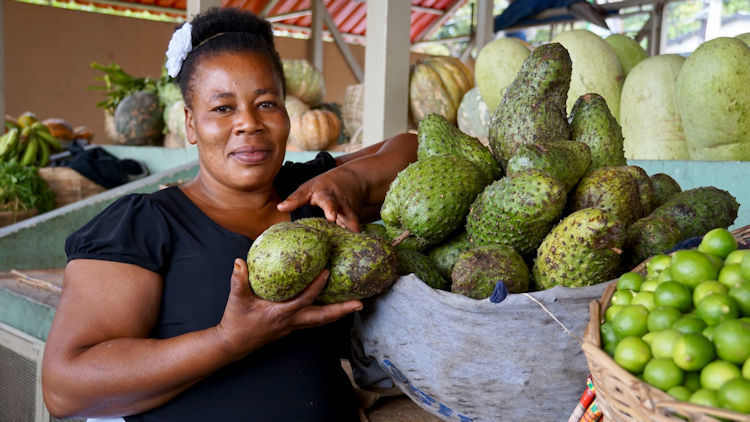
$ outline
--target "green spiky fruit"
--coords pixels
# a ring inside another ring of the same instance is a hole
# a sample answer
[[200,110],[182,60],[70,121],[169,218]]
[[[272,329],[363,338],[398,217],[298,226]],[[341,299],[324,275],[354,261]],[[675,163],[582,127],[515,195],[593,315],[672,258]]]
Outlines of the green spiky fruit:
[[465,230],[461,230],[458,234],[453,235],[443,242],[431,248],[427,251],[428,255],[433,258],[441,273],[445,278],[450,279],[452,270],[458,256],[462,253],[470,249],[472,245],[468,238],[468,234]]
[[396,250],[399,268],[399,275],[403,275],[414,274],[427,285],[433,288],[443,290],[449,290],[450,286],[450,282],[442,276],[435,262],[432,258],[413,249],[400,249]]
[[579,142],[562,140],[540,144],[528,144],[520,146],[509,160],[507,166],[507,173],[511,174],[524,170],[537,170],[545,172],[562,182],[565,186],[566,192],[571,190],[578,182],[588,169],[591,162],[591,155],[588,145]]
[[686,238],[700,236],[712,229],[718,227],[727,228],[733,224],[737,216],[739,205],[734,197],[727,191],[710,186],[691,189],[675,194],[664,204],[653,211],[650,215],[659,216],[665,216],[672,219]]
[[602,96],[595,93],[581,95],[575,103],[571,111],[571,122],[570,127],[572,140],[586,143],[590,148],[592,159],[590,169],[605,167],[623,166],[627,165],[624,153],[624,140],[620,126],[613,116],[607,104]]
[[638,194],[642,210],[642,215],[645,216],[651,213],[656,206],[655,203],[656,201],[653,183],[647,173],[641,167],[635,166],[625,166],[620,168],[631,174],[636,184]]
[[466,229],[473,245],[491,245],[496,244],[510,246],[524,256],[531,256],[546,234],[562,215],[566,200],[565,186],[559,181],[548,174],[535,170],[526,170],[506,176],[486,187],[473,203],[466,221]]
[[569,207],[571,211],[575,211],[587,208],[597,208],[607,212],[612,218],[622,223],[623,227],[627,227],[643,216],[643,212],[640,202],[637,185],[633,177],[628,171],[624,171],[620,168],[610,167],[601,167],[590,172],[582,178],[571,197]]
[[588,286],[610,280],[618,274],[621,260],[620,255],[623,244],[622,224],[604,211],[594,208],[587,208],[573,212],[551,230],[539,247],[532,271],[534,281],[538,288],[547,289],[556,286],[575,287]]
[[331,243],[326,235],[318,230],[293,222],[281,222],[271,226],[260,235],[253,243],[248,252],[247,259],[250,284],[255,294],[265,300],[282,301],[292,298],[301,292],[325,267],[331,247]]
[[673,219],[666,216],[650,215],[638,220],[626,229],[625,240],[625,254],[624,258],[627,268],[632,268],[642,262],[647,258],[654,255],[663,254],[670,250],[685,237]]
[[655,207],[659,207],[668,201],[674,195],[682,191],[682,189],[678,182],[670,176],[664,173],[658,173],[650,176],[654,190],[655,201]]
[[529,270],[521,255],[512,248],[504,245],[490,245],[473,248],[459,255],[452,272],[452,277],[451,291],[475,299],[484,299],[491,295],[498,281],[503,281],[510,293],[523,293],[528,291],[529,285]]

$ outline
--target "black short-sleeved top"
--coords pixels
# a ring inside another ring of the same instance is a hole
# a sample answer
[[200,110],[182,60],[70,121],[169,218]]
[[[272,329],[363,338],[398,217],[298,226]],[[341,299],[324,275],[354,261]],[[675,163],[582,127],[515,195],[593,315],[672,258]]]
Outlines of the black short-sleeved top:
[[[160,274],[164,283],[161,307],[151,336],[162,339],[214,326],[220,321],[228,298],[234,258],[245,258],[253,239],[225,229],[210,219],[175,186],[149,194],[130,194],[119,199],[66,239],[67,259],[98,259],[134,264]],[[126,421],[339,421],[358,420],[352,387],[339,362],[348,342],[350,317],[322,327],[296,331],[253,352],[241,360],[226,366],[190,388],[163,406],[145,413],[125,417]],[[335,166],[335,160],[327,153],[321,153],[308,163],[285,163],[274,182],[278,193],[284,199],[303,182]],[[292,219],[322,215],[321,209],[307,205],[292,213]]]

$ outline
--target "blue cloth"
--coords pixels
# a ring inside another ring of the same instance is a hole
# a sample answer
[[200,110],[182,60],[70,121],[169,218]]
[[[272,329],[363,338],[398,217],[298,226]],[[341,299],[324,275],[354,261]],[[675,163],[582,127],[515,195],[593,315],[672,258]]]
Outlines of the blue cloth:
[[567,7],[572,3],[583,1],[584,0],[526,0],[524,1],[514,1],[499,15],[494,18],[494,32],[496,32],[516,25],[528,18],[535,15],[540,12],[549,8]]
[[493,292],[490,297],[490,301],[493,303],[500,303],[508,296],[509,292],[506,286],[503,281],[497,281]]

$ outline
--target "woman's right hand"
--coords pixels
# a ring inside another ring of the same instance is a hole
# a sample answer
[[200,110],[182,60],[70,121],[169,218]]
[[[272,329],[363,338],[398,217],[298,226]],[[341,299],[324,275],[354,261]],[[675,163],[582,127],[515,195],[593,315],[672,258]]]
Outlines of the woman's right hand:
[[335,321],[352,312],[360,310],[363,306],[359,300],[320,306],[312,303],[324,287],[330,274],[328,270],[323,270],[298,296],[283,302],[275,302],[264,300],[253,293],[249,283],[247,264],[243,259],[237,258],[234,262],[234,266],[231,279],[231,289],[223,317],[216,329],[221,341],[225,346],[228,353],[235,359],[239,359],[261,346],[284,336],[295,330],[323,325]]

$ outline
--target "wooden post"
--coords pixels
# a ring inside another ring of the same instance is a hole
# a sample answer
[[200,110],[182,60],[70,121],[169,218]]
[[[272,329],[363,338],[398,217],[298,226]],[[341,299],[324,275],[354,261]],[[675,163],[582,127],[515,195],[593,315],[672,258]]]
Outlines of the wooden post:
[[494,39],[494,26],[493,5],[493,1],[489,0],[478,0],[477,6],[477,23],[475,41],[477,52],[481,50],[482,47]]
[[318,69],[322,74],[323,70],[323,16],[326,10],[323,0],[312,0],[311,7],[311,32],[309,40],[309,53],[308,57],[313,66]]
[[408,129],[408,108],[409,66],[411,2],[400,0],[367,1],[367,24],[365,66],[365,87],[363,129],[363,146],[371,145]]
[[203,11],[207,10],[212,7],[221,7],[221,0],[187,0],[186,15],[186,20],[190,21],[194,16]]

